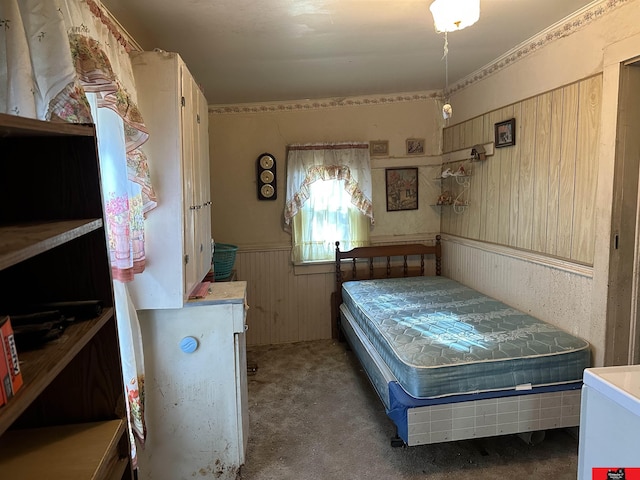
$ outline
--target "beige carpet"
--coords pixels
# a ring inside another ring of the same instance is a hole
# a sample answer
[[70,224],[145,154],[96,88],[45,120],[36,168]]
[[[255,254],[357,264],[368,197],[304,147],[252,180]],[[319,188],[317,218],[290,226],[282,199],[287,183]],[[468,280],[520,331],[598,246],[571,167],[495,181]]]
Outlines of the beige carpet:
[[565,430],[547,431],[544,441],[534,446],[528,445],[516,436],[507,436],[413,447],[392,448],[389,441],[396,431],[355,356],[344,344],[336,341],[317,341],[275,346],[253,347],[248,349],[248,364],[257,364],[257,371],[249,377],[249,398],[250,432],[246,461],[240,476],[243,480],[330,479],[456,479],[537,479],[575,479],[577,475],[577,440]]

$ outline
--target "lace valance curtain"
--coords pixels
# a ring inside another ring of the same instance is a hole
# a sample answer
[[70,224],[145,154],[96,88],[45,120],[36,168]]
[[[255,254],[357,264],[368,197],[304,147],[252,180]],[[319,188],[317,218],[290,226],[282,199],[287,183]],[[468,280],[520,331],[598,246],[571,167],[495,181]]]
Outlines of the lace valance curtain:
[[373,222],[373,213],[371,197],[372,185],[368,143],[332,143],[322,144],[290,145],[288,149],[287,168],[287,188],[285,204],[285,228],[292,233],[292,260],[295,264],[333,260],[336,240],[346,249],[367,245],[369,241],[369,230]]
[[309,198],[309,186],[317,180],[343,180],[344,188],[350,195],[352,204],[374,224],[372,201],[372,186],[369,151],[369,145],[365,143],[352,143],[305,144],[288,146],[287,169],[287,185],[284,217],[286,226],[290,225],[292,218],[299,212],[303,205]]

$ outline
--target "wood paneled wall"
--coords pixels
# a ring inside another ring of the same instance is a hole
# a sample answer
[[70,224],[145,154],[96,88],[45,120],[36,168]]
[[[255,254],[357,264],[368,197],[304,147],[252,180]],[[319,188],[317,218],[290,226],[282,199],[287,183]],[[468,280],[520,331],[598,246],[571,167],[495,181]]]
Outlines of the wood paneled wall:
[[494,123],[512,118],[516,119],[516,145],[495,149],[495,154],[482,162],[458,162],[446,165],[454,170],[462,163],[472,168],[471,186],[468,194],[469,206],[462,214],[456,214],[453,209],[442,208],[441,232],[464,237],[542,253],[586,264],[593,265],[594,241],[594,219],[600,115],[602,94],[602,75],[597,75],[446,128],[443,134],[443,154],[494,141]]

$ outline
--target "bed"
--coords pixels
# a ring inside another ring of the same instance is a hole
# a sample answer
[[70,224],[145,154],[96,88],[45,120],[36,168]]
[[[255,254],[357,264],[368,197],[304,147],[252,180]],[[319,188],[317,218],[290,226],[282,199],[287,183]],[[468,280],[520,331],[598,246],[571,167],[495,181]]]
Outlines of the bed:
[[433,245],[412,244],[357,248],[342,252],[336,242],[336,289],[334,299],[336,328],[355,353],[396,428],[391,445],[417,445],[509,434],[522,434],[527,441],[549,429],[578,426],[583,370],[590,366],[590,348],[587,342],[442,275],[441,243],[438,235]]

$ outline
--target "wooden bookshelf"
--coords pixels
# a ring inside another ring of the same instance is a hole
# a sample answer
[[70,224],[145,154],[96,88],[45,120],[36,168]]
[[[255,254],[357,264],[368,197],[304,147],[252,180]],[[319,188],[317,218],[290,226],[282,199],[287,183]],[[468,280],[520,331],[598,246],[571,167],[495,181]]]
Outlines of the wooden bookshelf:
[[0,478],[23,479],[133,479],[128,431],[126,427],[123,384],[117,335],[111,275],[103,219],[102,200],[95,130],[92,125],[75,125],[46,122],[0,114],[0,191],[5,199],[0,214],[0,317],[32,309],[38,304],[66,301],[99,301],[103,311],[94,319],[70,322],[59,337],[36,348],[18,352],[23,384],[0,410]]

